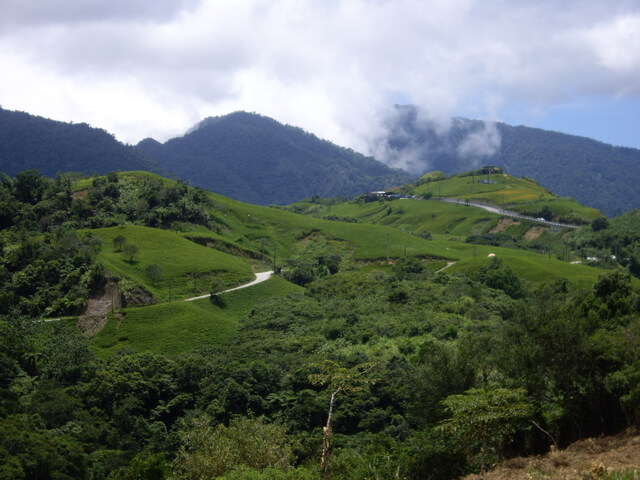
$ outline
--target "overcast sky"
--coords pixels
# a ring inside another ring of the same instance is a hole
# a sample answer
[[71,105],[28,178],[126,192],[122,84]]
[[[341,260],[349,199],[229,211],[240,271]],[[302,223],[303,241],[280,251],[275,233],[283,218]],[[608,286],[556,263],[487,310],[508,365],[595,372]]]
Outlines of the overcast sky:
[[640,147],[640,0],[161,0],[0,0],[0,104],[4,109],[19,110],[63,121],[84,122],[107,130],[126,143],[135,143],[148,136],[162,141],[182,134],[202,118],[242,110],[257,112],[303,128],[319,136],[366,153],[370,140],[379,136],[382,122],[394,104],[415,104],[425,118],[440,120],[444,126],[451,115],[547,128],[590,137],[618,145]]

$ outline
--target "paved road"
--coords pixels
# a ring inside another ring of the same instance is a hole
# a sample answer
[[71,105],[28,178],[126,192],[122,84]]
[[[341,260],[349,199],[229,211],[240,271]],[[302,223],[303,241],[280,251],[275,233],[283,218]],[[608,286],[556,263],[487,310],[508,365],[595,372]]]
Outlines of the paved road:
[[438,200],[448,203],[462,204],[484,209],[485,210],[499,215],[522,219],[540,223],[545,225],[563,228],[568,228],[577,229],[581,227],[579,225],[575,225],[549,221],[542,218],[537,218],[524,215],[517,212],[506,210],[499,208],[475,202],[466,202],[465,200],[448,198],[443,198]]
[[[264,272],[256,273],[256,279],[246,284],[223,291],[218,293],[225,293],[245,288],[261,283],[269,279],[273,275],[274,271]],[[183,301],[191,301],[211,297],[210,293],[205,295],[203,295],[186,299]]]

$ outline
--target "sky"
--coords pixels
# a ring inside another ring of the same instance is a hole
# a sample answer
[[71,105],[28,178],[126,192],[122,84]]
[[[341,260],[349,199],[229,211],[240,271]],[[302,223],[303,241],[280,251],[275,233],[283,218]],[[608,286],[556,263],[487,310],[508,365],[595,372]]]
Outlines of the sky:
[[107,130],[123,142],[133,144],[149,136],[161,141],[183,134],[201,119],[241,110],[263,114],[367,154],[373,153],[372,140],[380,138],[395,104],[415,104],[424,120],[438,123],[445,132],[452,115],[543,128],[594,138],[611,144],[640,148],[640,0],[170,0],[0,0],[0,107],[69,122],[83,122]]

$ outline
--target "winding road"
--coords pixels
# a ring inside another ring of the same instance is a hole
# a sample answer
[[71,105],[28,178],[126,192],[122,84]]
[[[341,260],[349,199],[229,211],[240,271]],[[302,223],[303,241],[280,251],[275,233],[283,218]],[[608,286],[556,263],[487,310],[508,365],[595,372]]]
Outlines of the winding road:
[[554,227],[578,229],[581,226],[577,225],[549,221],[543,218],[537,218],[524,215],[517,212],[507,210],[475,202],[468,202],[464,200],[452,198],[443,198],[437,200],[444,202],[471,206],[483,209],[492,213],[509,217],[527,220]]
[[[225,293],[245,288],[250,287],[263,282],[269,279],[273,275],[273,271],[264,272],[256,273],[256,278],[252,281],[248,283],[232,288],[217,293]],[[211,296],[211,294],[206,294],[199,296],[185,299],[184,301],[190,301],[207,298]]]

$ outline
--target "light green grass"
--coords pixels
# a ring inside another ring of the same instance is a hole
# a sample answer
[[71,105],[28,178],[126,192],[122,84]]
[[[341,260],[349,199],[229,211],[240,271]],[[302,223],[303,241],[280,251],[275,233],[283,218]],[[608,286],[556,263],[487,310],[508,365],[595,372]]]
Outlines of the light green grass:
[[335,216],[341,218],[355,218],[361,223],[369,223],[390,226],[416,233],[426,232],[456,235],[483,234],[497,224],[500,216],[477,208],[435,201],[429,201],[410,199],[364,203],[351,202],[320,208],[316,211],[316,215],[323,216]]
[[238,320],[262,300],[301,291],[302,289],[278,277],[274,277],[269,280],[254,286],[220,295],[226,304],[222,308],[211,304],[209,298],[187,302],[182,301],[144,307],[130,308],[123,310],[123,320],[118,324],[116,317],[111,317],[108,323],[91,341],[91,348],[100,358],[105,358],[121,349],[126,348],[139,352],[150,352],[169,355],[177,355],[207,345],[222,345],[235,333]]
[[[103,247],[97,259],[104,264],[105,268],[115,274],[127,277],[149,290],[158,301],[168,300],[170,288],[173,299],[178,299],[209,291],[212,276],[218,276],[224,280],[226,285],[230,287],[249,281],[252,277],[251,266],[240,258],[194,243],[170,231],[130,225],[91,230],[103,240]],[[113,238],[119,235],[124,236],[130,244],[136,245],[139,250],[131,263],[113,246]],[[144,271],[150,263],[161,266],[162,272],[160,280],[154,285]],[[197,277],[194,282],[194,271]]]
[[523,211],[537,209],[547,206],[556,214],[563,217],[573,217],[584,222],[589,222],[602,215],[598,210],[582,205],[569,197],[560,197],[530,180],[505,174],[492,174],[487,178],[496,184],[491,183],[487,184],[481,183],[488,176],[464,177],[452,177],[444,180],[427,183],[414,188],[413,193],[420,195],[432,194],[434,198],[442,197],[447,198],[458,198],[484,202],[514,210]]

